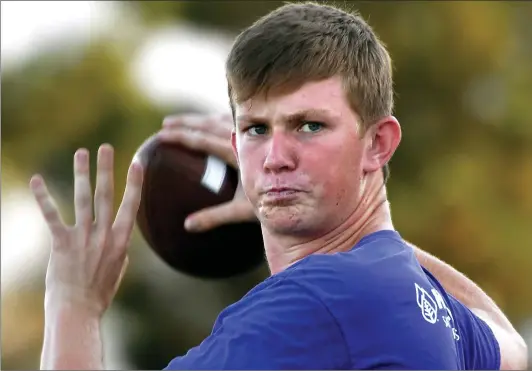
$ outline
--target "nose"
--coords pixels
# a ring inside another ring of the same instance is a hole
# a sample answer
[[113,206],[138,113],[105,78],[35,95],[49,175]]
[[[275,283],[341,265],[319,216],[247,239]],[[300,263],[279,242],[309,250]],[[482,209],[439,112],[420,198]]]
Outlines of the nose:
[[290,171],[296,168],[297,159],[295,147],[286,133],[276,132],[271,135],[267,148],[266,157],[264,161],[264,170],[268,172],[277,173],[285,171]]

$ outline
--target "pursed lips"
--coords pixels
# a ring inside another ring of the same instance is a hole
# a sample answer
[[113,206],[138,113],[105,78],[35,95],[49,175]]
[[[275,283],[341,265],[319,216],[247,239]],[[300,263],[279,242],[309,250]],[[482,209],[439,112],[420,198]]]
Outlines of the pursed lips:
[[303,190],[298,187],[277,186],[273,187],[268,187],[259,193],[264,194],[273,194],[288,193],[303,192]]

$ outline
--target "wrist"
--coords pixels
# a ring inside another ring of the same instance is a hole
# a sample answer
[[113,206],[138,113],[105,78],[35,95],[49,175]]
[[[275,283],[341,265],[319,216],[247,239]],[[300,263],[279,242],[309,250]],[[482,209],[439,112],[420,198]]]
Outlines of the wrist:
[[59,320],[62,321],[68,320],[69,321],[76,319],[84,322],[99,323],[102,317],[102,312],[94,305],[88,302],[66,298],[53,297],[46,295],[44,308],[45,318],[47,321],[51,320],[55,322]]
[[41,369],[103,369],[103,346],[101,336],[101,317],[87,307],[66,301],[48,303],[45,307],[44,340],[41,362]]
[[59,313],[67,314],[70,313],[77,313],[85,318],[90,318],[99,319],[103,316],[104,310],[103,305],[100,305],[98,301],[81,292],[71,290],[57,289],[53,289],[47,288],[45,295],[44,306],[45,314],[55,315]]

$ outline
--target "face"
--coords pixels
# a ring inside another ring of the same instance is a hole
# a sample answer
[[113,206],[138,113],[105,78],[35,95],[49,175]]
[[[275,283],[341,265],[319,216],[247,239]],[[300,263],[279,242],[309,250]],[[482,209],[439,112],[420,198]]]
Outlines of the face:
[[270,233],[296,235],[309,235],[324,234],[343,222],[356,210],[362,196],[366,174],[378,171],[388,159],[382,144],[378,134],[379,129],[367,131],[366,135],[360,135],[358,115],[350,108],[339,78],[331,78],[323,81],[304,84],[299,90],[285,94],[270,95],[266,98],[256,97],[235,106],[236,125],[232,138],[233,148],[239,163],[244,190],[263,225]]

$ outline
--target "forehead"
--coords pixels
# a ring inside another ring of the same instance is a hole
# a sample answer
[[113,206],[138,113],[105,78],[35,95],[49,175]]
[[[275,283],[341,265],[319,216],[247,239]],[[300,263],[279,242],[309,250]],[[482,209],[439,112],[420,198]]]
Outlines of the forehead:
[[257,96],[245,102],[235,105],[235,112],[237,117],[237,121],[245,121],[250,119],[267,118],[270,120],[281,119],[295,115],[301,112],[308,112],[333,118],[338,118],[343,117],[356,119],[356,115],[352,110],[347,98],[340,78],[335,77],[316,82],[308,82],[296,90],[286,93],[270,94],[266,97],[262,96]]

